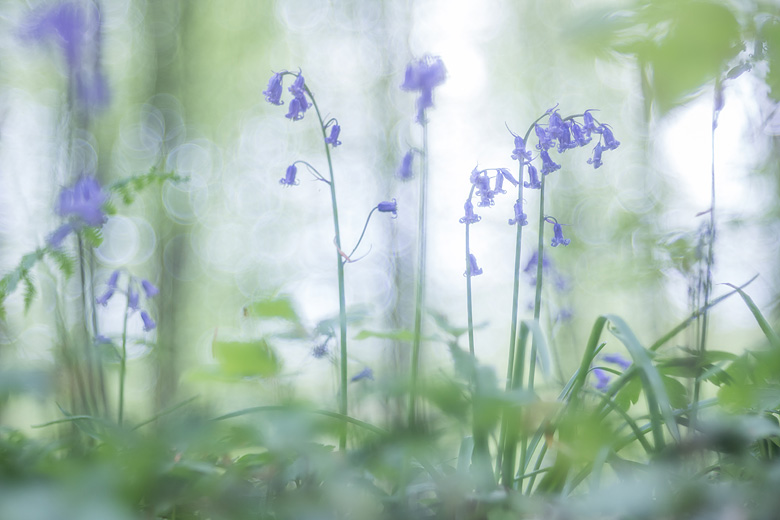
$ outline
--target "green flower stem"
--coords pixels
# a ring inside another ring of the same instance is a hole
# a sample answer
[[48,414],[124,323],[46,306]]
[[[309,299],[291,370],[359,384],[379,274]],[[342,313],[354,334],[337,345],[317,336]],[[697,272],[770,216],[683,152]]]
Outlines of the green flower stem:
[[[324,143],[330,178],[329,184],[330,188],[335,237],[335,242],[337,249],[337,263],[339,298],[340,351],[340,380],[339,413],[346,416],[348,411],[348,396],[347,357],[348,353],[347,346],[347,328],[344,275],[344,263],[342,259],[342,251],[334,175],[330,149],[327,142],[326,127],[313,94],[306,85],[305,89],[312,102],[319,121]],[[342,423],[339,440],[339,449],[343,452],[346,448],[346,425]]]
[[[467,219],[465,222],[465,254],[467,298],[468,339],[469,343],[469,351],[472,357],[475,357],[473,321],[472,290],[472,285],[471,281],[472,277],[470,261],[470,223]],[[467,200],[471,200],[475,189],[473,184]]]
[[[349,257],[351,258],[356,251],[362,241],[368,225],[373,214],[378,208],[378,206],[372,209],[369,214],[367,218],[362,231],[359,238],[351,252],[350,251]],[[347,262],[347,259],[343,260]]]
[[83,345],[84,347],[86,399],[88,403],[87,411],[92,414],[99,414],[99,408],[96,396],[95,379],[95,361],[93,358],[93,351],[90,331],[87,320],[89,313],[89,306],[87,300],[87,294],[92,294],[91,287],[88,288],[86,275],[84,251],[84,245],[81,233],[77,233],[79,269],[81,285],[82,312],[84,331]]
[[418,242],[417,246],[418,258],[416,285],[414,333],[412,347],[409,403],[408,410],[408,423],[410,427],[414,426],[416,418],[416,402],[418,387],[419,362],[422,333],[422,321],[425,298],[424,286],[425,282],[426,250],[426,197],[428,170],[428,147],[427,124],[424,116],[421,123],[423,131],[422,165],[420,179],[419,211],[418,228]]
[[121,428],[123,424],[124,416],[124,394],[126,371],[126,363],[127,353],[126,349],[127,335],[127,326],[130,307],[129,294],[130,296],[130,287],[131,281],[128,281],[126,304],[123,321],[122,344],[122,350],[120,360],[119,388],[118,409],[118,424]]

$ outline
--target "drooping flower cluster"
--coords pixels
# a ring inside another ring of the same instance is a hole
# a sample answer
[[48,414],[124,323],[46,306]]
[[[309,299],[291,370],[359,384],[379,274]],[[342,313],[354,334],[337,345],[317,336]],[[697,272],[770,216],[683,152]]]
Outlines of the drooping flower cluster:
[[[139,279],[131,275],[128,280],[126,293],[128,310],[132,313],[140,310],[140,316],[143,323],[145,332],[156,328],[156,324],[146,310],[140,308],[140,293],[138,289],[139,284],[146,300],[148,300],[159,294],[159,289],[149,281],[145,279]],[[118,289],[118,283],[120,274],[120,270],[115,270],[110,276],[107,282],[107,289],[102,295],[96,298],[96,303],[105,307]]]
[[72,1],[62,1],[48,5],[32,12],[24,22],[21,33],[23,38],[43,44],[50,42],[54,43],[60,47],[66,61],[68,73],[72,79],[76,98],[85,106],[102,109],[108,102],[108,86],[99,64],[101,52],[101,13],[94,3],[84,3]]
[[[311,106],[306,97],[306,90],[304,77],[299,70],[298,74],[284,71],[279,73],[274,73],[270,79],[266,90],[263,91],[266,101],[275,105],[281,105],[285,103],[281,99],[283,87],[283,76],[287,74],[295,76],[294,83],[287,89],[294,96],[289,105],[288,112],[285,117],[293,121],[299,120],[303,118],[306,111]],[[335,125],[338,129],[335,136],[337,141],[338,133],[341,128]]]
[[440,57],[425,55],[420,60],[415,60],[408,64],[405,73],[405,79],[400,88],[407,91],[416,91],[420,92],[420,96],[416,101],[417,113],[416,121],[421,124],[425,123],[425,109],[433,107],[433,102],[432,93],[434,88],[442,84],[446,79],[446,69]]
[[108,196],[94,177],[85,176],[80,178],[71,188],[65,188],[61,191],[56,208],[57,214],[69,220],[52,233],[48,239],[49,245],[54,248],[59,248],[66,237],[73,231],[78,231],[84,226],[100,227],[107,218],[103,208]]

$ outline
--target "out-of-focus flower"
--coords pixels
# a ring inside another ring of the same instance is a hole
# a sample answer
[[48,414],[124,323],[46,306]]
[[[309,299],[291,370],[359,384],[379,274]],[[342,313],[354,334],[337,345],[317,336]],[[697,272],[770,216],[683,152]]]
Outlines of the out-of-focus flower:
[[467,271],[464,272],[464,276],[477,276],[482,274],[483,270],[480,268],[478,266],[476,258],[474,254],[469,254],[469,263],[467,267]]
[[144,324],[144,331],[150,331],[156,328],[156,324],[149,315],[146,311],[141,311],[140,315],[142,320]]
[[600,391],[604,391],[607,387],[610,381],[610,377],[607,372],[598,368],[592,370],[596,380],[595,388]]
[[409,150],[404,156],[399,167],[396,172],[397,177],[402,180],[406,181],[411,179],[413,174],[412,171],[413,151]]
[[282,105],[284,101],[281,101],[282,89],[282,74],[278,73],[274,73],[270,79],[267,88],[263,93],[265,96],[266,101],[276,105]]
[[57,213],[63,217],[74,217],[80,222],[90,226],[101,226],[106,217],[102,207],[108,197],[94,177],[85,176],[80,178],[72,188],[66,188],[61,191],[57,207]]
[[351,378],[350,382],[356,382],[361,380],[366,379],[374,380],[373,371],[369,367],[365,367],[363,370]]
[[139,310],[139,293],[132,289],[128,289],[128,308],[134,311]]
[[159,293],[159,289],[146,279],[141,279],[141,285],[144,291],[147,298],[152,298]]
[[420,96],[417,100],[417,116],[416,120],[422,125],[425,121],[425,109],[433,107],[432,93],[434,88],[442,84],[446,79],[446,69],[441,58],[427,55],[418,60],[415,60],[408,64],[405,73],[405,79],[400,88],[407,91],[420,91]]
[[107,304],[110,299],[113,295],[116,289],[112,288],[108,288],[106,292],[102,295],[100,297],[96,298],[96,303],[101,305],[103,306],[107,306]]
[[397,216],[397,203],[395,198],[391,201],[385,201],[378,203],[377,210],[381,212],[388,212],[392,213],[394,217]]
[[465,212],[465,216],[460,219],[460,223],[465,223],[472,224],[480,221],[481,217],[473,212],[473,204],[469,198],[464,205]]
[[111,288],[116,289],[117,288],[118,278],[120,274],[120,270],[116,270],[114,271],[113,271],[109,278],[107,282],[107,286]]
[[602,359],[607,362],[618,365],[624,370],[628,369],[632,365],[631,361],[620,355],[621,354],[610,354],[604,355]]
[[291,164],[291,165],[287,167],[286,173],[284,178],[280,179],[280,184],[287,186],[293,186],[299,183],[296,179],[297,172],[297,168],[295,164]]

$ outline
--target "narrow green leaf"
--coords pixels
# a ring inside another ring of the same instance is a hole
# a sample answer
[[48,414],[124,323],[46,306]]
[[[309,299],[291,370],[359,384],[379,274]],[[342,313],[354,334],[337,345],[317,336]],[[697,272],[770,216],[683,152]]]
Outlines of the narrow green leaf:
[[398,341],[411,341],[415,338],[413,332],[408,330],[401,330],[385,332],[378,332],[366,330],[362,330],[353,338],[356,340],[362,340],[372,338],[388,339]]
[[769,341],[773,348],[780,349],[780,338],[763,315],[754,302],[751,297],[746,294],[742,289],[727,283],[726,285],[736,290],[740,295],[753,315],[762,331]]

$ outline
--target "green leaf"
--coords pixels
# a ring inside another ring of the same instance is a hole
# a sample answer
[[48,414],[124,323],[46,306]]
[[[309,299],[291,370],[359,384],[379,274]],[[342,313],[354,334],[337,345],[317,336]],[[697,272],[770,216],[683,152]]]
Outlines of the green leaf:
[[48,249],[47,252],[48,256],[54,261],[61,272],[62,272],[66,279],[70,278],[73,274],[75,270],[75,261],[71,256],[59,249]]
[[741,296],[756,320],[759,326],[774,349],[780,350],[780,338],[765,318],[753,301],[751,297],[746,294],[743,290],[731,284],[724,284],[735,289]]
[[243,311],[244,317],[267,318],[281,318],[295,323],[299,323],[300,319],[295,310],[290,300],[285,297],[266,299],[253,302],[244,307]]
[[102,244],[103,240],[102,231],[100,228],[92,227],[84,227],[81,232],[85,240],[91,247],[96,248]]
[[281,364],[273,350],[264,339],[246,342],[240,341],[215,341],[211,344],[213,353],[220,365],[222,372],[229,376],[246,377],[254,376],[265,377],[271,377],[279,373]]
[[681,382],[674,378],[665,376],[662,376],[662,380],[670,403],[675,409],[685,409],[688,405],[687,391],[685,387]]
[[641,394],[642,386],[640,379],[636,377],[629,380],[616,394],[614,400],[617,405],[626,412],[630,407],[630,406],[637,403]]

